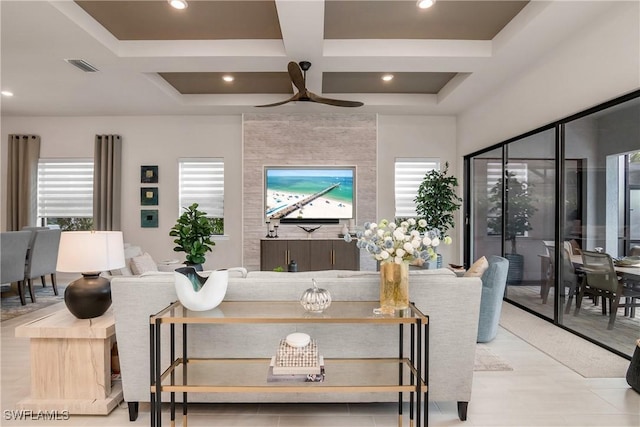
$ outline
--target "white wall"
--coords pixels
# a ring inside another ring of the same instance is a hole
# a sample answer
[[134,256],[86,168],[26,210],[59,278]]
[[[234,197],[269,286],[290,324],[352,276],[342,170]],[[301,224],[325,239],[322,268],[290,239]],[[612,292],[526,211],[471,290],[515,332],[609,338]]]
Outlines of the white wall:
[[[155,116],[151,117],[2,117],[2,212],[3,216],[2,229],[6,229],[4,218],[6,207],[6,158],[8,134],[17,133],[27,133],[41,135],[41,158],[56,158],[93,157],[95,134],[120,134],[123,141],[122,172],[122,229],[125,241],[137,244],[150,253],[155,260],[184,259],[184,254],[173,252],[173,243],[168,233],[178,216],[178,158],[183,157],[223,157],[225,161],[225,232],[230,239],[217,241],[212,254],[208,255],[205,268],[218,268],[239,265],[242,257],[241,230],[242,197],[241,126],[241,116]],[[140,228],[140,210],[154,207],[140,205],[140,165],[159,165],[159,228]]]
[[[121,135],[123,139],[123,189],[122,228],[126,241],[140,245],[157,260],[176,258],[183,259],[183,254],[173,252],[172,239],[167,235],[178,215],[178,202],[177,159],[181,157],[225,157],[225,233],[229,236],[228,240],[217,241],[213,254],[209,255],[205,268],[221,268],[243,264],[242,245],[243,200],[242,116],[135,116],[131,117],[3,117],[1,133],[2,151],[2,230],[6,229],[4,214],[6,210],[6,158],[8,133],[28,133],[41,135],[41,157],[57,158],[72,157],[93,157],[94,135],[112,133]],[[378,138],[377,219],[394,217],[393,193],[394,157],[439,157],[444,162],[449,160],[451,173],[457,176],[456,122],[454,117],[418,116],[381,116],[378,120]],[[140,210],[154,207],[141,207],[139,197],[141,165],[159,165],[159,224],[157,228],[140,228]],[[447,262],[458,263],[460,247],[457,242],[441,250]],[[453,230],[452,237],[461,236],[461,231]],[[358,218],[359,222],[377,218]]]
[[518,78],[505,82],[502,87],[489,98],[458,116],[458,150],[462,156],[552,122],[637,89],[640,85],[640,2],[621,2],[606,15],[589,25],[525,70]]
[[[460,185],[459,190],[462,186],[462,172],[459,168],[458,153],[456,146],[456,118],[452,116],[400,116],[378,115],[378,205],[377,220],[384,218],[390,219],[394,218],[395,210],[394,201],[394,162],[397,157],[417,157],[440,158],[443,168],[445,162],[449,162],[449,173],[457,177]],[[462,247],[461,242],[463,232],[461,214],[461,209],[457,216],[455,229],[449,232],[453,240],[453,244],[449,246],[442,245],[438,250],[443,256],[445,265],[449,263],[460,263]]]

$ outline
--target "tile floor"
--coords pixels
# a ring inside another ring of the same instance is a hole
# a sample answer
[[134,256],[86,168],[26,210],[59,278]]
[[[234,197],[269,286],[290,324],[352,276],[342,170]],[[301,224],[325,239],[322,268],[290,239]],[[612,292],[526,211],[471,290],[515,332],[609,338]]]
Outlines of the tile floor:
[[[640,426],[640,395],[629,388],[623,378],[589,379],[581,376],[502,328],[497,338],[489,344],[493,352],[504,359],[513,367],[513,371],[484,371],[474,373],[473,393],[466,423],[458,420],[454,402],[428,404],[430,426],[581,426]],[[238,426],[273,427],[397,427],[394,404],[234,404],[230,405],[197,405],[190,408],[189,427],[234,427]],[[149,425],[148,406],[142,404],[139,419],[135,423],[128,422],[128,412],[124,403],[108,416],[86,416],[72,415],[67,421],[11,420],[8,412],[15,408],[15,403],[29,394],[28,340],[12,336],[15,326],[39,315],[30,314],[19,318],[1,322],[1,392],[2,414],[0,418],[0,426],[37,426],[132,427]],[[168,412],[162,425],[169,426]],[[60,305],[44,308],[50,310],[60,309]]]

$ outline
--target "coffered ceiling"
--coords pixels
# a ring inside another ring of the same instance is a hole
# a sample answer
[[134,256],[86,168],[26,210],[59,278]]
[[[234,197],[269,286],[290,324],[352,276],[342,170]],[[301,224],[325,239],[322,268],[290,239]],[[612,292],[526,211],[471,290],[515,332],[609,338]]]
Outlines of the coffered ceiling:
[[[2,115],[228,114],[259,110],[253,106],[281,101],[295,92],[286,70],[288,61],[309,61],[313,64],[306,74],[306,86],[311,92],[331,98],[363,101],[364,107],[345,109],[301,101],[258,111],[319,111],[372,112],[407,114],[459,114],[544,56],[549,50],[613,5],[606,1],[474,1],[440,0],[430,9],[417,9],[415,1],[270,0],[250,1],[191,0],[185,10],[173,10],[165,0],[55,1],[0,1],[2,89],[14,92],[14,98],[2,98]],[[99,70],[85,73],[64,60],[81,58]],[[390,82],[380,79],[385,73],[394,75]],[[223,81],[223,76],[233,76],[232,82]]]

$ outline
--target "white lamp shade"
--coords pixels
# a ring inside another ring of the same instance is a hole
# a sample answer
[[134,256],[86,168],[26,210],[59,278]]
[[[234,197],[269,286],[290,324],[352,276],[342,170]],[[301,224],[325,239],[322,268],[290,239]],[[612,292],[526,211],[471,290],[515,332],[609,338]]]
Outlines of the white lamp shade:
[[57,265],[57,271],[66,272],[84,273],[89,272],[101,272],[124,267],[125,263],[124,253],[123,236],[121,231],[74,231],[61,233],[59,251]]

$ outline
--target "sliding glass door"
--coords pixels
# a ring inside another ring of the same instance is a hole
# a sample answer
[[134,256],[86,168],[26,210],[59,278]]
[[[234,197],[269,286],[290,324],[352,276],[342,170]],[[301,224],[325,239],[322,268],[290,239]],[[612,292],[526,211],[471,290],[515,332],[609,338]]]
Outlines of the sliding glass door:
[[[640,325],[640,309],[632,309],[640,300],[625,297],[624,291],[610,292],[603,297],[593,297],[582,258],[583,251],[606,252],[613,260],[629,255],[633,246],[640,246],[640,123],[640,91],[633,94],[557,122],[465,157],[467,184],[466,216],[469,221],[466,231],[465,263],[468,265],[481,256],[500,254],[510,261],[505,300],[534,313],[624,356],[631,357]],[[625,289],[640,286],[640,267],[637,275],[617,272]],[[611,311],[612,303],[619,296],[619,308]]]

